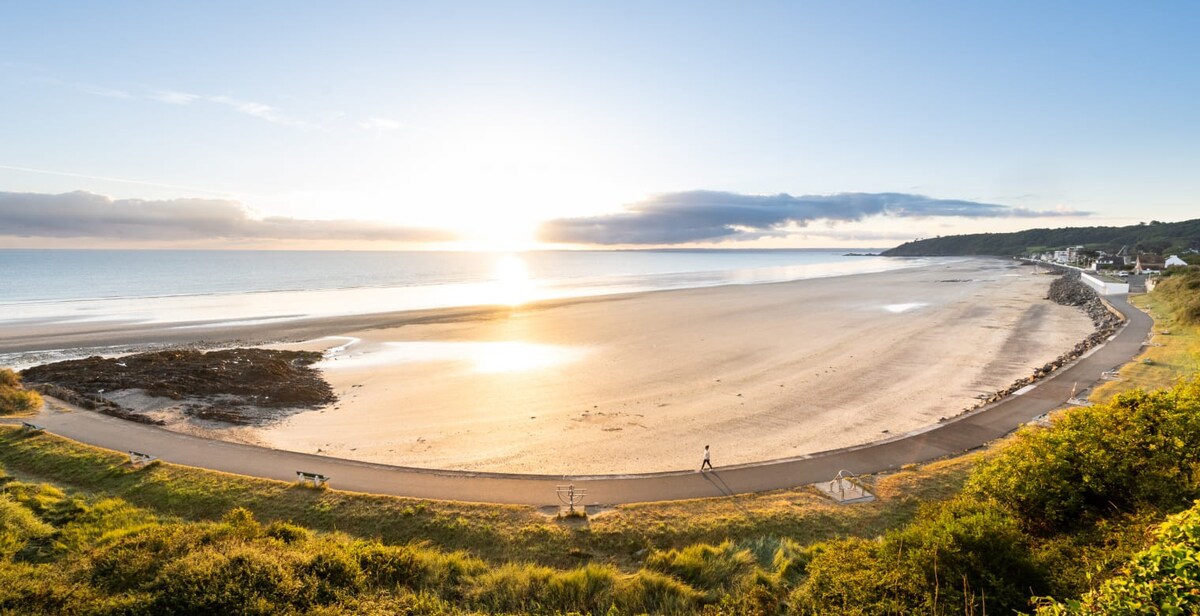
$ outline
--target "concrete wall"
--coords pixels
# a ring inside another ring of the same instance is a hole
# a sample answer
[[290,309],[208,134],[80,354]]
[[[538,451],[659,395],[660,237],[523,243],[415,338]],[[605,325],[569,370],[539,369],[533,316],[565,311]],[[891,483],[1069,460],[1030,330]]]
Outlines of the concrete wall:
[[1082,282],[1092,288],[1099,294],[1103,296],[1129,293],[1129,283],[1119,283],[1109,282],[1082,272],[1080,273]]

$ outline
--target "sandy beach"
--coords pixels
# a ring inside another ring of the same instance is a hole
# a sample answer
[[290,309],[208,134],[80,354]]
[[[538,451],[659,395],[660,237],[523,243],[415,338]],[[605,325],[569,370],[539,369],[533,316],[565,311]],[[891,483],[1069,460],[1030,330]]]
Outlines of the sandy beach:
[[[253,443],[288,450],[414,467],[547,474],[601,474],[667,471],[698,467],[707,443],[717,466],[785,458],[880,440],[926,427],[957,414],[1069,349],[1092,331],[1091,321],[1079,310],[1045,300],[1051,277],[1003,260],[961,258],[910,269],[773,284],[739,285],[567,300],[513,308],[470,308],[357,316],[204,330],[207,341],[235,340],[244,345],[273,340],[304,340],[272,347],[327,351],[327,359],[318,365],[340,399],[324,409],[301,412],[267,427],[230,427],[179,419],[168,427],[209,437]],[[63,346],[196,342],[197,333],[149,326],[76,333],[41,332]],[[139,406],[157,414],[170,407],[149,397]],[[34,340],[40,333],[27,328],[21,335]]]
[[919,429],[956,414],[1068,349],[1092,331],[1090,320],[1078,310],[1044,300],[1050,278],[1004,261],[969,260],[909,270],[785,283],[660,292],[529,308],[447,322],[352,330],[287,348],[336,349],[322,368],[341,400],[330,408],[298,414],[267,430],[238,429],[238,437],[283,449],[409,466],[529,473],[629,473],[684,469],[699,465],[704,444],[710,444],[717,466],[794,456],[868,442]]

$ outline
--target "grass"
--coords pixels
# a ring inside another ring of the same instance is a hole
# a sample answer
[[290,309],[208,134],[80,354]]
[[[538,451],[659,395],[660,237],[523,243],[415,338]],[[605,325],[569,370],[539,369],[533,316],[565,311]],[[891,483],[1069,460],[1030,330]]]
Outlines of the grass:
[[1105,401],[1118,394],[1138,388],[1150,390],[1170,387],[1179,380],[1200,372],[1200,324],[1183,323],[1167,301],[1153,293],[1130,297],[1132,303],[1152,316],[1154,321],[1150,344],[1136,360],[1127,364],[1120,369],[1120,379],[1101,384],[1094,388],[1089,400],[1095,402]]
[[[938,605],[938,574],[961,568],[965,605],[974,605],[965,580],[1005,568],[992,562],[1005,544],[1020,564],[1054,563],[1063,580],[1049,577],[1060,596],[1077,596],[1097,561],[1106,577],[1132,550],[1112,543],[1129,535],[1131,546],[1153,520],[1146,515],[1088,535],[1041,538],[1029,547],[995,511],[994,502],[963,500],[963,487],[981,461],[1004,452],[1003,446],[867,478],[878,501],[848,506],[833,503],[810,488],[711,499],[618,506],[582,519],[561,520],[524,506],[482,505],[344,492],[162,463],[131,470],[126,455],[46,434],[0,425],[0,556],[0,610],[115,613],[222,612],[255,604],[261,613],[470,613],[529,612],[778,613],[789,593],[800,598],[830,590],[859,598],[866,583],[896,576],[876,553],[910,553],[907,572],[884,591],[913,583],[913,602],[933,591],[932,605]],[[1155,317],[1156,345],[1145,353],[1152,363],[1125,366],[1121,380],[1096,389],[1094,399],[1136,387],[1160,387],[1200,370],[1200,326],[1174,322],[1167,304],[1145,295],[1135,300]],[[849,588],[796,586],[816,571],[837,572],[839,581],[860,580]],[[1014,601],[1022,604],[1031,590],[1020,584]],[[867,560],[843,558],[856,545]],[[934,585],[926,587],[930,561]]]
[[696,543],[751,542],[766,537],[789,537],[802,543],[847,535],[873,537],[912,518],[921,502],[950,497],[960,489],[977,456],[973,454],[920,466],[876,478],[877,502],[851,506],[836,505],[808,488],[722,498],[619,506],[590,518],[584,523],[564,523],[524,506],[469,504],[305,488],[297,484],[242,476],[164,463],[137,470],[126,468],[127,456],[48,434],[29,434],[16,427],[0,426],[0,464],[22,481],[47,482],[89,495],[117,497],[160,515],[195,521],[219,519],[233,508],[244,507],[265,523],[288,522],[320,531],[340,531],[356,537],[394,544],[424,542],[445,550],[466,550],[491,562],[526,561],[556,566],[572,566],[595,561],[628,569],[639,564],[652,549],[680,549]]
[[873,538],[914,519],[922,502],[947,498],[960,491],[979,453],[945,460],[872,478],[879,501],[851,506],[837,505],[807,488],[725,498],[619,506],[581,520],[562,521],[522,506],[480,505],[341,492],[162,463],[131,470],[124,455],[45,433],[35,434],[0,424],[0,548],[15,553],[9,569],[0,561],[0,581],[22,581],[0,589],[0,609],[78,612],[80,605],[107,607],[82,610],[139,613],[203,609],[217,612],[252,601],[265,613],[303,613],[321,604],[323,613],[610,613],[695,614],[723,605],[717,613],[772,613],[810,557],[802,545],[850,535]]

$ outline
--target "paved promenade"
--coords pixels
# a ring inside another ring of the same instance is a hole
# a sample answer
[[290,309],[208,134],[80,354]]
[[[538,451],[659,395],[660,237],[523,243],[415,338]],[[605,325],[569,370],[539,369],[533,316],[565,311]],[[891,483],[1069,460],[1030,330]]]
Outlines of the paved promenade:
[[691,471],[628,475],[554,476],[446,471],[400,467],[298,453],[199,438],[85,411],[68,412],[47,410],[31,420],[49,431],[78,441],[123,452],[131,449],[159,456],[165,462],[293,482],[298,469],[330,476],[332,489],[423,498],[481,502],[544,505],[557,504],[555,487],[569,483],[588,491],[584,504],[613,504],[697,498],[772,490],[831,480],[841,468],[860,474],[884,471],[973,449],[1007,434],[1025,422],[1065,405],[1073,390],[1093,386],[1104,372],[1115,369],[1137,356],[1147,339],[1153,320],[1127,302],[1125,296],[1111,296],[1106,299],[1129,319],[1126,325],[1105,344],[1026,391],[925,430],[866,445],[786,459],[725,467],[702,473]]

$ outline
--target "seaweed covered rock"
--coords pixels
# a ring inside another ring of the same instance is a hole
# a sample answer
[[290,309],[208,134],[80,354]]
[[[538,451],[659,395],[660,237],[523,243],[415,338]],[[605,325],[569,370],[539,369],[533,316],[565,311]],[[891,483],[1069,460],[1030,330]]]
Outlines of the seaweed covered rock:
[[27,369],[21,374],[26,382],[43,386],[48,394],[110,414],[129,418],[120,406],[105,398],[105,394],[127,390],[140,390],[150,396],[185,402],[188,413],[196,417],[238,423],[252,423],[278,414],[252,412],[265,409],[313,408],[332,403],[336,399],[329,385],[311,365],[321,359],[321,353],[247,348],[236,348],[206,352],[187,349],[150,352],[115,358],[92,357],[48,364]]

